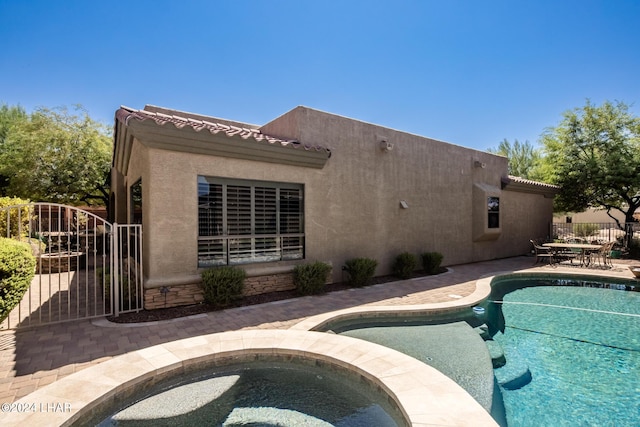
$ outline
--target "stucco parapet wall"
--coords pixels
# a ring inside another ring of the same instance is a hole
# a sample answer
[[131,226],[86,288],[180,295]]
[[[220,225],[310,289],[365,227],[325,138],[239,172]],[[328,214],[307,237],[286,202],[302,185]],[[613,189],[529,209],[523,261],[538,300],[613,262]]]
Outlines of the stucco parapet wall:
[[[130,149],[130,138],[134,137],[146,146],[168,150],[235,158],[316,168],[322,168],[331,155],[331,150],[323,146],[302,144],[300,141],[277,138],[263,133],[251,125],[242,127],[216,122],[216,118],[210,117],[211,121],[203,120],[204,116],[200,116],[196,119],[188,117],[188,113],[170,110],[162,110],[176,114],[168,114],[158,111],[138,110],[122,106],[116,112],[116,145],[124,145]],[[118,131],[118,126],[126,128],[127,132]],[[124,141],[119,141],[119,135],[123,135]],[[124,158],[130,158],[125,152]]]
[[509,175],[501,178],[502,189],[507,190],[528,193],[540,194],[548,198],[552,198],[560,191],[560,187],[555,185],[540,182],[526,179]]
[[[504,156],[498,155],[484,151],[463,146],[452,142],[436,139],[426,136],[413,133],[398,129],[388,127],[375,123],[302,105],[298,106],[260,127],[261,130],[273,135],[280,135],[284,137],[288,134],[291,135],[299,135],[303,129],[301,129],[301,124],[304,120],[303,117],[309,116],[322,117],[322,120],[333,119],[338,119],[343,123],[358,124],[382,133],[376,136],[379,143],[383,140],[387,140],[387,137],[400,136],[412,138],[416,138],[424,143],[426,141],[463,150],[474,157],[483,157],[502,158],[506,160]],[[286,133],[282,133],[282,123],[286,129]]]
[[70,411],[52,412],[14,412],[2,414],[2,426],[47,425],[71,426],[85,423],[88,417],[106,410],[119,402],[118,396],[128,395],[162,378],[168,378],[199,366],[221,366],[228,362],[249,361],[261,356],[272,359],[297,357],[310,362],[320,361],[360,376],[379,388],[397,407],[408,425],[417,427],[432,425],[465,426],[472,420],[475,426],[497,426],[495,422],[483,408],[455,382],[435,369],[413,358],[386,347],[343,336],[316,332],[271,330],[247,330],[205,335],[171,342],[131,352],[73,374],[39,389],[16,402],[16,406],[34,402],[64,402],[70,404]]

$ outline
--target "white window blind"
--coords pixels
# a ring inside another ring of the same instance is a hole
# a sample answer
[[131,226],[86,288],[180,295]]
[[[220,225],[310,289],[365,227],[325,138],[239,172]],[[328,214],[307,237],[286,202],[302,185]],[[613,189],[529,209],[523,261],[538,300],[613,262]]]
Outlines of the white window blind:
[[198,244],[198,266],[203,267],[258,262],[276,261],[286,259],[299,259],[304,258],[303,186],[299,184],[254,181],[198,176],[198,227],[199,231]]

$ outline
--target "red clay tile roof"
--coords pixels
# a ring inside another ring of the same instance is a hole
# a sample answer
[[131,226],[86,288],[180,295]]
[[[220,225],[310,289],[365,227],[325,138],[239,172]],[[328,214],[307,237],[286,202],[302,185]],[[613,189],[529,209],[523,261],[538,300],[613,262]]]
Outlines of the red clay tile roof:
[[555,185],[527,179],[510,175],[501,179],[504,184],[514,183],[525,184],[537,187],[552,189],[559,189],[560,187]]
[[274,145],[278,144],[284,147],[298,148],[302,148],[307,151],[325,151],[330,158],[332,151],[328,148],[320,146],[312,146],[303,144],[298,141],[281,139],[261,133],[258,129],[248,128],[244,128],[185,117],[144,110],[138,110],[122,106],[116,112],[116,120],[127,126],[131,120],[145,121],[146,120],[152,120],[157,124],[161,126],[171,123],[178,129],[188,126],[198,132],[206,130],[213,134],[223,133],[230,137],[237,136],[247,140],[251,139],[257,142],[263,142]]
[[557,194],[560,190],[559,186],[536,181],[526,179],[510,175],[501,177],[502,185],[502,189],[510,189],[510,190],[528,193],[542,194],[544,197],[551,198]]

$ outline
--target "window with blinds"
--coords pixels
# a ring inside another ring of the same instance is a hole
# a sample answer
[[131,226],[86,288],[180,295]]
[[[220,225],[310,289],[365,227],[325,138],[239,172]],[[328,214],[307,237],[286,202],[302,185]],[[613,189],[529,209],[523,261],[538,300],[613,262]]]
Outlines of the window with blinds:
[[198,176],[198,266],[203,267],[304,258],[303,189],[302,184],[277,183]]

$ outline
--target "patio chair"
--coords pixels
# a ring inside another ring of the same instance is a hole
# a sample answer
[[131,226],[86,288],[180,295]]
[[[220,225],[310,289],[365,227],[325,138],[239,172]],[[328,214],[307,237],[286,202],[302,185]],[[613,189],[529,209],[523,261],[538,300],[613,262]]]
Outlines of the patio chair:
[[547,259],[550,265],[554,263],[554,253],[551,248],[545,247],[540,244],[532,239],[530,241],[534,247],[536,258],[534,265],[541,261]]
[[594,254],[597,260],[599,265],[603,265],[610,268],[613,267],[613,263],[612,263],[610,254],[615,242],[608,242],[603,244],[601,248]]

